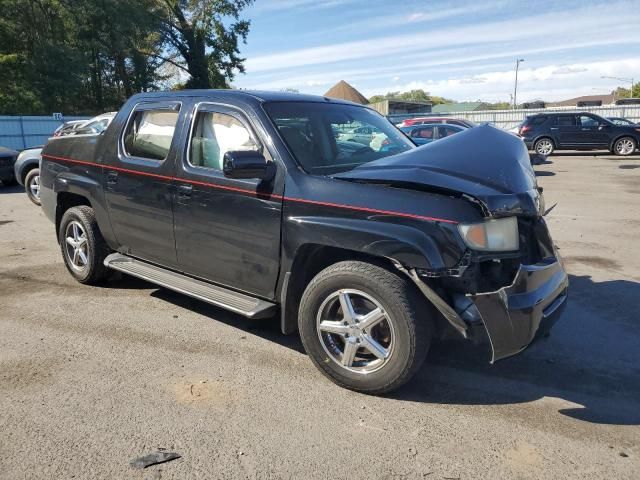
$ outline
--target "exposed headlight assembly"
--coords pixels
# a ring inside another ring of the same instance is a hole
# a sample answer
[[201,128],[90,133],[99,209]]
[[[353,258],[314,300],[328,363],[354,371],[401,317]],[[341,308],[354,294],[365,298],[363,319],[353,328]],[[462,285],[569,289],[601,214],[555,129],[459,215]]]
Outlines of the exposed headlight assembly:
[[464,241],[469,248],[480,251],[514,251],[519,249],[519,241],[517,217],[509,217],[507,218],[487,220],[481,223],[471,224],[462,224],[458,225],[458,229]]

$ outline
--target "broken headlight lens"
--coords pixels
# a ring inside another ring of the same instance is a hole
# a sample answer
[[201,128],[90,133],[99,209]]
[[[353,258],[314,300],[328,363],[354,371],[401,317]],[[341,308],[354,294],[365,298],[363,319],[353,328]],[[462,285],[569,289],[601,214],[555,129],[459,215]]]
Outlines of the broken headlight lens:
[[481,223],[471,224],[462,224],[458,225],[458,229],[464,241],[468,247],[474,250],[487,251],[513,251],[519,249],[519,240],[517,219],[515,216],[501,219],[491,219]]

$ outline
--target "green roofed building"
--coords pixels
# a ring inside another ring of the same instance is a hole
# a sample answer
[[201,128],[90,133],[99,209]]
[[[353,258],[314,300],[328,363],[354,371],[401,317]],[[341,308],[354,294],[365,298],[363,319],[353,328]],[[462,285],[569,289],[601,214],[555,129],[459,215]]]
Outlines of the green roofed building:
[[433,114],[444,114],[464,112],[471,111],[482,110],[484,105],[482,102],[459,102],[461,103],[442,104],[434,105],[431,110]]

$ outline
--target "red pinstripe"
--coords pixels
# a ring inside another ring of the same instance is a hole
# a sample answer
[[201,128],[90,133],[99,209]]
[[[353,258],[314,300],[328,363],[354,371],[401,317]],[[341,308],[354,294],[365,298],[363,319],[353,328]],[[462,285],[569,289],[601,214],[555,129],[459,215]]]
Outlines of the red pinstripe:
[[[80,160],[46,154],[44,157],[74,164],[105,168],[125,173],[155,178],[163,180],[183,182],[222,190],[248,194],[255,196],[263,196],[258,192],[251,190],[211,183],[145,172],[118,167],[108,166]],[[339,208],[378,214],[429,221],[453,224],[459,223],[452,220],[415,214],[364,207],[312,200],[292,197],[287,197],[275,194],[264,194],[275,199],[288,201],[306,204],[310,204],[334,208]]]

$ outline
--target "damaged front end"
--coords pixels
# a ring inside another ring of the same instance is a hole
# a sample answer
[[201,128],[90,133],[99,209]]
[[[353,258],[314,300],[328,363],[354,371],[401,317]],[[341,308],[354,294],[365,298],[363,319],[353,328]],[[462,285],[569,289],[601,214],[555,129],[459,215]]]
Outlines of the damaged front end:
[[445,331],[456,332],[465,338],[480,343],[486,341],[491,345],[491,362],[516,354],[526,348],[533,340],[549,331],[563,310],[567,300],[568,278],[557,250],[551,238],[544,218],[545,210],[543,198],[532,170],[524,144],[513,136],[487,126],[471,129],[444,140],[352,170],[344,178],[383,181],[398,188],[431,189],[466,199],[478,208],[481,218],[474,224],[458,224],[459,244],[450,249],[461,248],[463,252],[456,265],[437,269],[420,269],[395,265],[409,276],[445,319]]
[[536,339],[549,332],[563,311],[566,303],[568,288],[568,278],[557,250],[553,245],[543,218],[533,220],[523,219],[518,222],[521,241],[520,251],[516,253],[495,255],[467,251],[456,268],[445,271],[406,269],[402,268],[443,316],[450,327],[465,338],[475,343],[490,343],[492,362],[520,353]]

